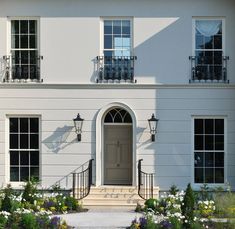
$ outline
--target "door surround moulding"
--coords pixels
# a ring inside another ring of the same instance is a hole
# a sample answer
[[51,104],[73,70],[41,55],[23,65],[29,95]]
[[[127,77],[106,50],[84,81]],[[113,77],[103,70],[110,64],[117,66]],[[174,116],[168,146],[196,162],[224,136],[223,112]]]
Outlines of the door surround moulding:
[[96,146],[95,161],[96,166],[95,171],[96,169],[95,186],[99,186],[103,185],[102,173],[103,169],[102,163],[103,153],[103,130],[104,118],[106,114],[111,108],[118,107],[126,110],[130,115],[132,119],[132,148],[133,154],[132,158],[133,162],[132,175],[132,180],[133,178],[132,185],[136,187],[137,177],[137,168],[136,137],[136,127],[137,123],[136,119],[136,115],[133,110],[127,104],[119,102],[114,102],[109,104],[108,104],[101,108],[98,113],[96,119]]

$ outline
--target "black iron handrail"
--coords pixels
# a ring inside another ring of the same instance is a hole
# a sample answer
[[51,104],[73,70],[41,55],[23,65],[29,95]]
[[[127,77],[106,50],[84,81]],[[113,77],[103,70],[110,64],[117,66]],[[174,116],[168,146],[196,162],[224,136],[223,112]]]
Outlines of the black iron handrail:
[[72,187],[72,191],[73,197],[79,200],[83,199],[84,198],[89,194],[91,185],[92,185],[92,163],[94,159],[90,159],[89,162],[88,168],[78,173],[72,173],[73,178]]
[[5,55],[4,57],[3,55],[3,60],[5,63],[5,69],[3,78],[2,82],[24,82],[31,81],[40,82],[42,81],[41,76],[41,68],[40,70],[41,61],[43,58],[43,56],[25,57],[17,57],[13,55]]
[[229,82],[227,78],[227,62],[230,58],[227,56],[190,56],[189,58],[191,61],[191,78],[188,82],[220,82],[227,83]]
[[141,163],[143,160],[144,159],[140,159],[138,162],[138,193],[141,198],[145,200],[150,199],[148,198],[153,198],[153,194],[154,180],[154,174],[152,173],[147,173],[143,172],[141,167]]
[[137,81],[135,80],[134,79],[134,63],[137,58],[136,56],[98,56],[96,57],[97,63],[97,68],[98,66],[97,73],[98,71],[97,83],[102,82],[117,81],[121,81],[134,83]]

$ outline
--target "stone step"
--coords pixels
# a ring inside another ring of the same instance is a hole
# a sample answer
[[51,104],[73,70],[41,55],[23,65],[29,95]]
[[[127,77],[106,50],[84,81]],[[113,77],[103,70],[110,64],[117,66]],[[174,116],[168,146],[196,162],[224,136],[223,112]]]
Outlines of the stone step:
[[[93,207],[98,206],[103,207],[107,206],[108,207],[123,207],[133,209],[136,207],[137,203],[143,205],[145,201],[138,194],[138,188],[134,186],[100,186],[98,187],[92,186],[90,192],[90,194],[82,200],[83,206],[88,207]],[[158,196],[159,192],[159,188],[155,186],[154,191],[154,196]]]

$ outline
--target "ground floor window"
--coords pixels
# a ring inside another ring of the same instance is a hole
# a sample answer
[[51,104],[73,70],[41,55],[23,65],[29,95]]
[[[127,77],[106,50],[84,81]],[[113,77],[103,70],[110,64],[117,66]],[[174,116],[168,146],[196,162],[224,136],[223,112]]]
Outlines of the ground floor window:
[[26,181],[33,177],[37,180],[39,179],[39,117],[9,117],[9,145],[10,167],[10,181],[15,182],[21,182]]
[[220,118],[195,118],[194,121],[194,183],[224,183],[224,158],[225,154],[224,149],[224,119]]

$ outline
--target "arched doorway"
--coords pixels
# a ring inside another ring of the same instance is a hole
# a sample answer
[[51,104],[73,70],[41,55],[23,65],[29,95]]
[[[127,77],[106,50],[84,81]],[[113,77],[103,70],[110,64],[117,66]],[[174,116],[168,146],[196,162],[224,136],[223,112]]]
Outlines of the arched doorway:
[[133,169],[132,167],[133,155],[132,150],[133,140],[132,142],[133,136],[132,119],[128,111],[122,108],[118,107],[113,107],[108,110],[104,116],[103,123],[103,181],[104,185],[132,185],[132,173]]

